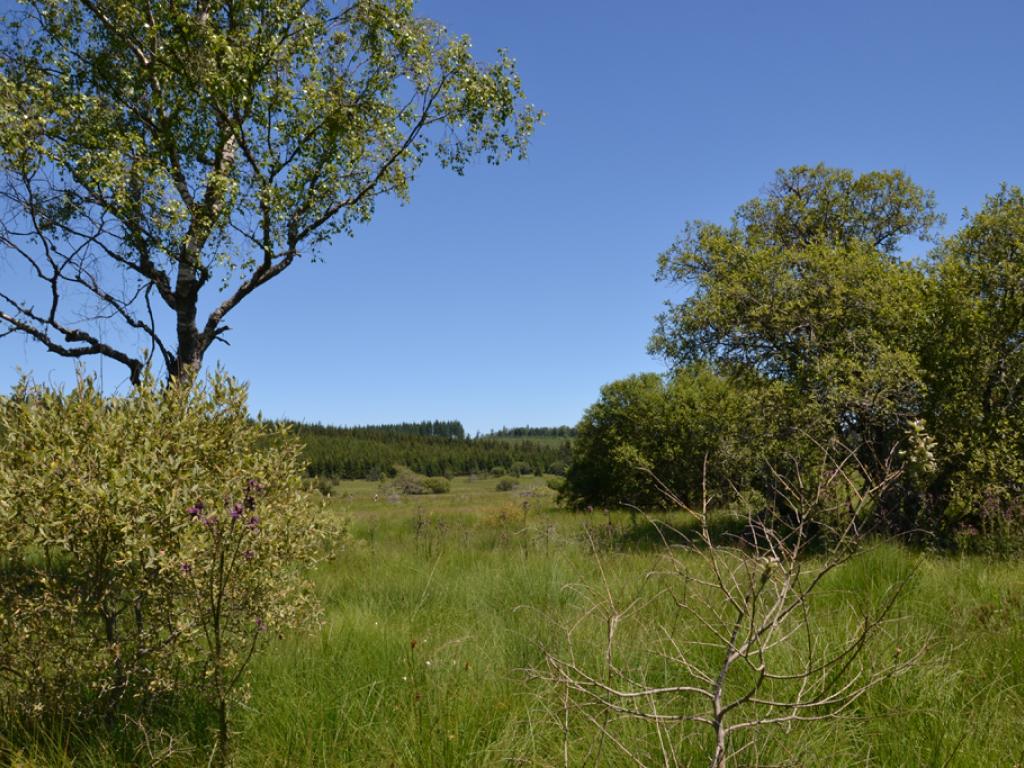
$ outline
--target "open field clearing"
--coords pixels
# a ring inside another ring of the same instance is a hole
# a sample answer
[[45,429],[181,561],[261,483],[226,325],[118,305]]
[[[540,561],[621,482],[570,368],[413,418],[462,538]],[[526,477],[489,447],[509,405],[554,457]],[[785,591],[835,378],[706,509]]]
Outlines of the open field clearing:
[[[282,638],[256,662],[249,703],[236,717],[235,761],[246,766],[391,766],[636,765],[615,743],[617,739],[645,764],[663,764],[661,744],[668,740],[679,766],[707,763],[708,735],[690,725],[659,728],[635,720],[601,719],[606,736],[579,710],[564,719],[562,694],[535,674],[546,669],[545,652],[566,653],[565,627],[578,621],[575,650],[581,665],[600,670],[606,617],[598,610],[584,616],[606,590],[624,605],[638,595],[654,596],[657,580],[643,577],[658,565],[664,547],[650,525],[622,513],[571,514],[557,509],[543,479],[530,477],[510,492],[496,492],[494,479],[454,479],[451,494],[386,498],[374,482],[342,482],[329,502],[332,513],[349,521],[347,539],[316,576],[324,608],[324,628],[315,636]],[[831,575],[812,608],[821,635],[843,632],[893,584],[910,577],[884,634],[865,650],[868,666],[886,666],[897,653],[923,652],[914,668],[870,691],[839,719],[754,731],[757,764],[928,766],[1010,766],[1024,762],[1024,568],[1010,562],[948,558],[879,544]],[[185,740],[151,732],[149,746],[140,751],[128,725],[117,724],[113,734],[50,728],[44,740],[8,733],[8,763],[23,766],[97,766],[159,763],[177,766],[205,764],[208,756]],[[624,618],[618,665],[647,669],[650,678],[671,681],[672,669],[653,660],[651,625],[675,631],[681,618],[670,601],[653,597],[635,623]],[[210,722],[182,711],[169,715],[168,731],[190,730],[197,744]]]

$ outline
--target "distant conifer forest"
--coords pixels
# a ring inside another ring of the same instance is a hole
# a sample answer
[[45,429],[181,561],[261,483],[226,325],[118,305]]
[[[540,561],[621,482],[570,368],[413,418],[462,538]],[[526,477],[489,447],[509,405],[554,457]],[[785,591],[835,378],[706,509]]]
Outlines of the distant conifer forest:
[[403,466],[427,476],[448,476],[476,474],[564,474],[571,457],[571,441],[576,431],[571,427],[526,427],[506,428],[484,435],[469,437],[460,421],[425,421],[421,422],[347,427],[289,422],[289,426],[305,447],[305,457],[308,475],[338,479],[377,479],[394,473],[396,466]]

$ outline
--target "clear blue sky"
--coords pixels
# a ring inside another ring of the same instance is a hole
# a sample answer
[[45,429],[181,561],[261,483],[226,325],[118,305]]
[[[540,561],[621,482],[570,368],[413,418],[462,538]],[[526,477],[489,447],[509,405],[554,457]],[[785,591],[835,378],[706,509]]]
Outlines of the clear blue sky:
[[[779,167],[818,162],[864,170],[900,168],[935,193],[954,227],[964,206],[973,209],[1003,181],[1024,185],[1023,3],[1015,2],[789,2],[687,2],[640,0],[629,4],[582,0],[423,0],[419,11],[471,36],[481,59],[504,46],[517,58],[529,99],[549,113],[526,162],[499,167],[475,166],[462,178],[429,168],[419,175],[409,206],[382,204],[373,223],[326,249],[323,263],[302,263],[249,298],[232,316],[231,346],[213,350],[227,370],[251,383],[251,405],[268,416],[348,424],[459,418],[471,432],[506,426],[574,424],[605,383],[632,373],[664,368],[644,350],[661,302],[680,293],[652,280],[656,257],[689,218],[725,220],[736,206],[759,192]],[[0,391],[10,387],[20,366],[44,380],[68,381],[73,367],[20,340],[0,339]],[[122,368],[105,364],[107,382],[124,376]]]

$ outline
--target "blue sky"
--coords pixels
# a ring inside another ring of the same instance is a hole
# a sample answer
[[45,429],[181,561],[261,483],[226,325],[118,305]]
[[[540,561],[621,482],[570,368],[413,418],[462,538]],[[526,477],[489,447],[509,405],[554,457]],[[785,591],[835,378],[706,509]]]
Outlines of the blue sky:
[[[901,168],[936,195],[953,228],[965,207],[973,209],[1003,181],[1024,185],[1024,100],[1022,96],[1024,5],[1016,2],[712,2],[537,0],[422,0],[419,11],[471,36],[481,59],[503,46],[515,56],[530,100],[549,113],[534,140],[528,161],[498,167],[474,166],[461,178],[429,167],[418,175],[409,206],[382,203],[374,222],[325,249],[323,262],[299,264],[249,298],[231,317],[230,346],[211,351],[228,370],[251,384],[251,406],[268,416],[346,424],[459,418],[472,433],[507,426],[575,423],[603,384],[632,373],[664,367],[644,353],[655,315],[666,298],[680,298],[679,289],[653,283],[656,258],[688,219],[726,220],[736,206],[759,192],[779,167],[818,162],[860,170]],[[74,367],[19,339],[0,339],[0,391],[10,387],[20,368],[57,383],[69,381]],[[119,381],[124,370],[106,363],[105,381]]]

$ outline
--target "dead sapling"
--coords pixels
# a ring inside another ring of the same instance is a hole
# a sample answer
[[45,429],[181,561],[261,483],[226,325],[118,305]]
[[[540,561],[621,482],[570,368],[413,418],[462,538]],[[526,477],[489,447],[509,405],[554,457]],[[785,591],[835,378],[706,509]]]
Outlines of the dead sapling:
[[[586,619],[565,627],[567,643],[559,653],[546,653],[546,668],[537,673],[557,686],[565,708],[559,723],[567,735],[571,719],[590,723],[601,742],[615,745],[634,765],[686,765],[694,753],[704,755],[710,768],[728,768],[744,755],[744,764],[762,764],[760,754],[771,732],[789,733],[801,724],[852,716],[854,705],[871,689],[911,668],[923,654],[923,642],[914,650],[901,650],[895,605],[914,572],[896,579],[868,608],[858,609],[830,589],[826,578],[862,551],[862,528],[883,493],[902,472],[890,461],[882,474],[865,472],[854,452],[837,443],[821,447],[819,461],[807,468],[796,461],[784,472],[770,469],[777,491],[773,503],[742,497],[725,509],[715,509],[705,483],[700,508],[691,508],[659,482],[662,492],[692,519],[692,526],[673,527],[656,521],[664,545],[658,565],[644,576],[647,588],[618,599],[605,579],[603,589],[592,591]],[[635,721],[646,721],[654,729],[650,739],[636,737]],[[598,649],[594,647],[593,617],[603,618]],[[879,655],[868,650],[888,642],[892,651]],[[716,533],[727,519],[734,533]]]

